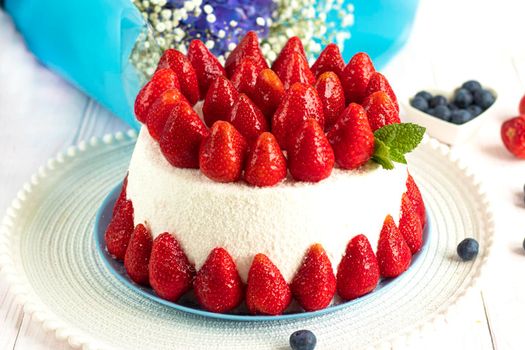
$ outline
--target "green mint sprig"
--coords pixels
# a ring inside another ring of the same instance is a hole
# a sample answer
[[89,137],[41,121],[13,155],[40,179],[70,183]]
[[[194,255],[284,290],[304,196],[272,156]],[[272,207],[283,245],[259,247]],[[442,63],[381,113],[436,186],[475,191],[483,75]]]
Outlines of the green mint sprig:
[[410,152],[415,149],[422,139],[426,129],[418,125],[411,123],[402,123],[398,124],[392,124],[384,126],[374,132],[375,142],[375,148],[372,160],[376,162],[386,169],[394,169],[394,162],[406,164],[405,154]]

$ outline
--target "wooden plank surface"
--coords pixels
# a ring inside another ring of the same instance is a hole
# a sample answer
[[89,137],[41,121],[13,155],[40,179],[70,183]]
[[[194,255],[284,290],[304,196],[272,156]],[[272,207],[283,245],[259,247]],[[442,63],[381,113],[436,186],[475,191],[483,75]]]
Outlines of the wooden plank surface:
[[[422,0],[412,36],[404,49],[384,71],[399,95],[406,97],[422,87],[452,87],[466,79],[475,78],[498,89],[501,103],[495,117],[486,123],[472,143],[453,149],[485,182],[495,210],[497,227],[495,248],[481,288],[472,294],[460,304],[454,318],[446,321],[438,329],[425,332],[408,345],[394,344],[397,349],[523,349],[522,328],[525,323],[525,282],[522,276],[525,269],[525,253],[520,246],[525,234],[525,221],[522,185],[525,181],[525,164],[512,158],[502,147],[499,137],[499,128],[502,121],[517,112],[517,103],[525,88],[525,47],[521,43],[525,33],[525,28],[520,21],[525,11],[522,2],[507,0],[497,2],[481,0],[443,1]],[[8,18],[0,11],[0,126],[0,212],[4,212],[20,186],[46,159],[80,140],[128,128],[96,103],[38,64],[27,51]],[[67,343],[56,340],[53,334],[46,332],[17,306],[5,280],[0,275],[0,349],[71,349]]]

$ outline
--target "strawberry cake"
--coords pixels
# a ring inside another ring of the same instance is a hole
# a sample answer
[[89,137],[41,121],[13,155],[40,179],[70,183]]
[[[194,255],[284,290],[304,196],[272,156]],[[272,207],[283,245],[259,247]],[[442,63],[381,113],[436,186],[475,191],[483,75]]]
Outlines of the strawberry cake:
[[408,269],[413,254],[421,249],[426,216],[421,194],[408,171],[404,154],[415,149],[425,130],[417,125],[400,123],[397,100],[386,78],[376,70],[366,53],[358,53],[346,65],[336,44],[329,44],[310,68],[300,39],[293,37],[270,67],[261,52],[256,34],[251,32],[244,37],[222,65],[199,40],[192,41],[186,54],[170,49],[165,52],[153,77],[138,94],[135,105],[136,118],[143,123],[122,188],[105,235],[107,251],[117,260],[122,260],[130,279],[141,285],[151,286],[159,297],[175,302],[191,291],[202,308],[214,312],[235,312],[243,304],[251,314],[277,315],[286,312],[293,299],[307,312],[328,307],[337,295],[343,300],[351,300],[373,291],[381,278],[394,278]]

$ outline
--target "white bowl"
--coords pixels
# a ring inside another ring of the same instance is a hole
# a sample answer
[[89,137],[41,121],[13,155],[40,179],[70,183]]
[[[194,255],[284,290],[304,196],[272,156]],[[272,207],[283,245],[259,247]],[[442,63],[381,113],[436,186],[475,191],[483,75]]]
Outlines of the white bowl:
[[[428,134],[433,137],[441,141],[450,145],[460,144],[469,140],[478,130],[481,126],[490,116],[494,114],[495,106],[498,101],[498,96],[494,89],[483,87],[494,95],[495,99],[493,104],[479,115],[466,123],[460,125],[445,121],[417,109],[410,105],[410,100],[413,96],[403,99],[403,103],[406,111],[405,118],[409,121],[425,127]],[[435,89],[425,89],[434,96],[441,95],[446,97],[449,102],[453,95],[453,91],[446,91]]]

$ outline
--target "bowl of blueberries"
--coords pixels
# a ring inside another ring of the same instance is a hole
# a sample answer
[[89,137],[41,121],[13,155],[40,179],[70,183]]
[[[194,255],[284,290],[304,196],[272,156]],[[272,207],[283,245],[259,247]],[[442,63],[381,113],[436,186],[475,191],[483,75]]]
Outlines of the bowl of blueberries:
[[408,100],[406,117],[411,121],[427,128],[427,132],[433,137],[450,145],[462,143],[472,137],[489,115],[490,116],[497,99],[497,94],[492,88],[483,87],[477,80],[470,80],[465,82],[459,87],[452,92],[448,92],[440,90],[426,90],[420,91]]

